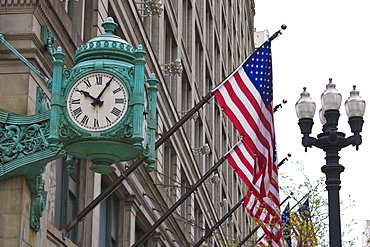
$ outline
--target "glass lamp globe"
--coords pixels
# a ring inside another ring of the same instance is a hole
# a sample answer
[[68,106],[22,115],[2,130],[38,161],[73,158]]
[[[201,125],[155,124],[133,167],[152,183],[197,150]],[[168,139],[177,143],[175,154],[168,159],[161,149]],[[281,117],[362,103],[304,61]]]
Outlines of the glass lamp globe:
[[336,86],[333,82],[332,84],[332,80],[330,77],[329,82],[326,86],[326,89],[321,96],[322,108],[326,110],[330,110],[334,109],[335,110],[339,110],[341,104],[342,98],[341,94],[338,91],[335,87]]
[[316,106],[314,101],[310,98],[310,94],[306,91],[306,87],[303,88],[304,91],[300,94],[301,96],[301,98],[297,101],[295,105],[296,113],[299,119],[306,118],[310,118],[312,119],[314,117]]
[[348,117],[352,117],[357,116],[361,117],[364,115],[366,104],[364,100],[359,95],[359,91],[356,90],[356,86],[354,84],[353,89],[350,93],[350,97],[346,100],[345,105],[345,109]]
[[325,125],[327,123],[326,119],[324,115],[325,111],[322,107],[319,111],[319,117],[322,125]]

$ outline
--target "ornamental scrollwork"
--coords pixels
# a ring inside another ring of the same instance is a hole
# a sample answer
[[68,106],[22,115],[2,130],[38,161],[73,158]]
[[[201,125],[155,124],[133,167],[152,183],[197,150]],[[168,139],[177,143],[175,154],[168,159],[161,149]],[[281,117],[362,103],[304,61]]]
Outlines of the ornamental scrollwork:
[[144,157],[148,157],[150,152],[150,141],[152,137],[151,138],[151,134],[150,132],[146,130],[147,131],[146,138],[146,139],[143,145],[143,149],[142,154]]
[[63,139],[67,139],[67,140],[76,138],[77,137],[82,136],[80,135],[82,134],[78,133],[70,127],[71,125],[67,123],[64,117],[61,117],[61,121],[59,131],[60,137]]
[[132,84],[134,72],[134,68],[133,67],[127,68],[119,67],[115,67],[111,69],[115,71],[116,71],[122,75],[127,82],[131,82]]
[[63,78],[68,79],[69,79],[69,78],[71,75],[71,69],[69,69],[65,68],[64,70],[63,68]]
[[122,124],[122,127],[118,128],[114,131],[109,134],[109,136],[116,138],[126,139],[127,138],[131,138],[133,134],[133,123],[132,125],[133,117],[133,113],[131,112],[132,113],[127,113],[128,115],[127,122],[126,120],[124,124]]
[[49,120],[46,121],[29,125],[20,125],[0,123],[0,163],[4,164],[5,163],[25,156],[48,148],[49,144],[46,139],[49,134]]
[[45,182],[42,175],[45,171],[45,167],[43,167],[40,172],[35,181],[30,183],[30,185],[35,187],[32,194],[31,203],[31,214],[30,225],[35,231],[39,231],[40,227],[40,217],[44,216],[45,211],[46,207],[47,195],[47,191],[44,190],[45,184]]
[[63,72],[63,76],[64,78],[63,83],[63,88],[66,88],[69,83],[72,82],[76,81],[77,78],[83,73],[83,74],[87,73],[92,72],[94,71],[92,67],[88,67],[90,68],[85,68],[69,69],[64,69]]
[[118,129],[118,130],[110,134],[110,136],[119,138],[124,139],[129,138],[131,137],[133,133],[132,134],[133,127],[131,122],[129,123],[125,123],[123,127]]

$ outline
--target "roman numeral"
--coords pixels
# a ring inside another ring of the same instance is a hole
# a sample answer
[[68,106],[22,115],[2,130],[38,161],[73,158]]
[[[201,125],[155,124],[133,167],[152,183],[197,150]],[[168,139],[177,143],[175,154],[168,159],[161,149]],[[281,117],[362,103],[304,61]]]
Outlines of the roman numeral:
[[110,119],[107,117],[105,117],[107,124],[110,125],[112,123]]
[[80,104],[80,99],[72,99],[71,104]]
[[125,100],[124,98],[115,98],[115,104],[124,104]]
[[112,114],[118,117],[121,113],[121,110],[117,109],[119,108],[114,107],[111,112]]
[[119,88],[116,88],[118,89],[113,90],[113,94],[115,94],[121,91],[123,89]]
[[96,79],[96,85],[102,85],[102,76],[97,76]]
[[87,79],[86,78],[83,82],[85,83],[87,87],[91,87],[92,86],[89,80]]
[[74,110],[72,111],[74,112],[72,112],[75,117],[76,118],[77,118],[82,114],[82,110],[81,107],[79,107]]
[[81,121],[82,124],[87,125],[87,124],[89,120],[89,118],[86,114]]
[[99,127],[99,124],[98,119],[94,118],[94,127],[97,128]]

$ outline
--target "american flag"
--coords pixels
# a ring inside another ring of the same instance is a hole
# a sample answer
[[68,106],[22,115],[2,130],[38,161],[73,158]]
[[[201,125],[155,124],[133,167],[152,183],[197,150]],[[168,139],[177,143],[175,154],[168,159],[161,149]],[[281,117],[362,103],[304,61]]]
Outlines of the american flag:
[[281,227],[280,208],[276,159],[273,116],[273,107],[272,102],[273,98],[272,75],[271,46],[271,41],[269,39],[262,45],[222,83],[218,87],[213,90],[213,94],[226,115],[228,116],[243,139],[233,147],[226,155],[226,157],[231,165],[249,188],[244,204],[249,213],[259,222],[267,237],[271,242],[271,246],[279,246],[281,238]]
[[268,247],[269,245],[269,239],[265,236],[267,235],[263,236],[263,237],[258,243],[257,242],[258,246],[264,247]]
[[290,208],[290,204],[288,203],[284,211],[283,210],[282,218],[283,232],[283,236],[286,242],[287,247],[292,247],[291,229],[292,228],[291,221],[290,217],[291,218],[290,214],[291,210]]

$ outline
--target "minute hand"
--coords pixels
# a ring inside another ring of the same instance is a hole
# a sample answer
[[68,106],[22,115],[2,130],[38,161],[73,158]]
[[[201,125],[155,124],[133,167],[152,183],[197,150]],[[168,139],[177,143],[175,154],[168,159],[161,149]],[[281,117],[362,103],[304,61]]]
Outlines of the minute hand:
[[94,101],[93,103],[92,101],[91,105],[95,106],[94,107],[98,104],[99,106],[103,106],[102,105],[104,101],[101,101],[100,99],[103,94],[105,91],[109,86],[111,82],[114,78],[114,76],[112,76],[109,81],[108,81],[103,89]]

